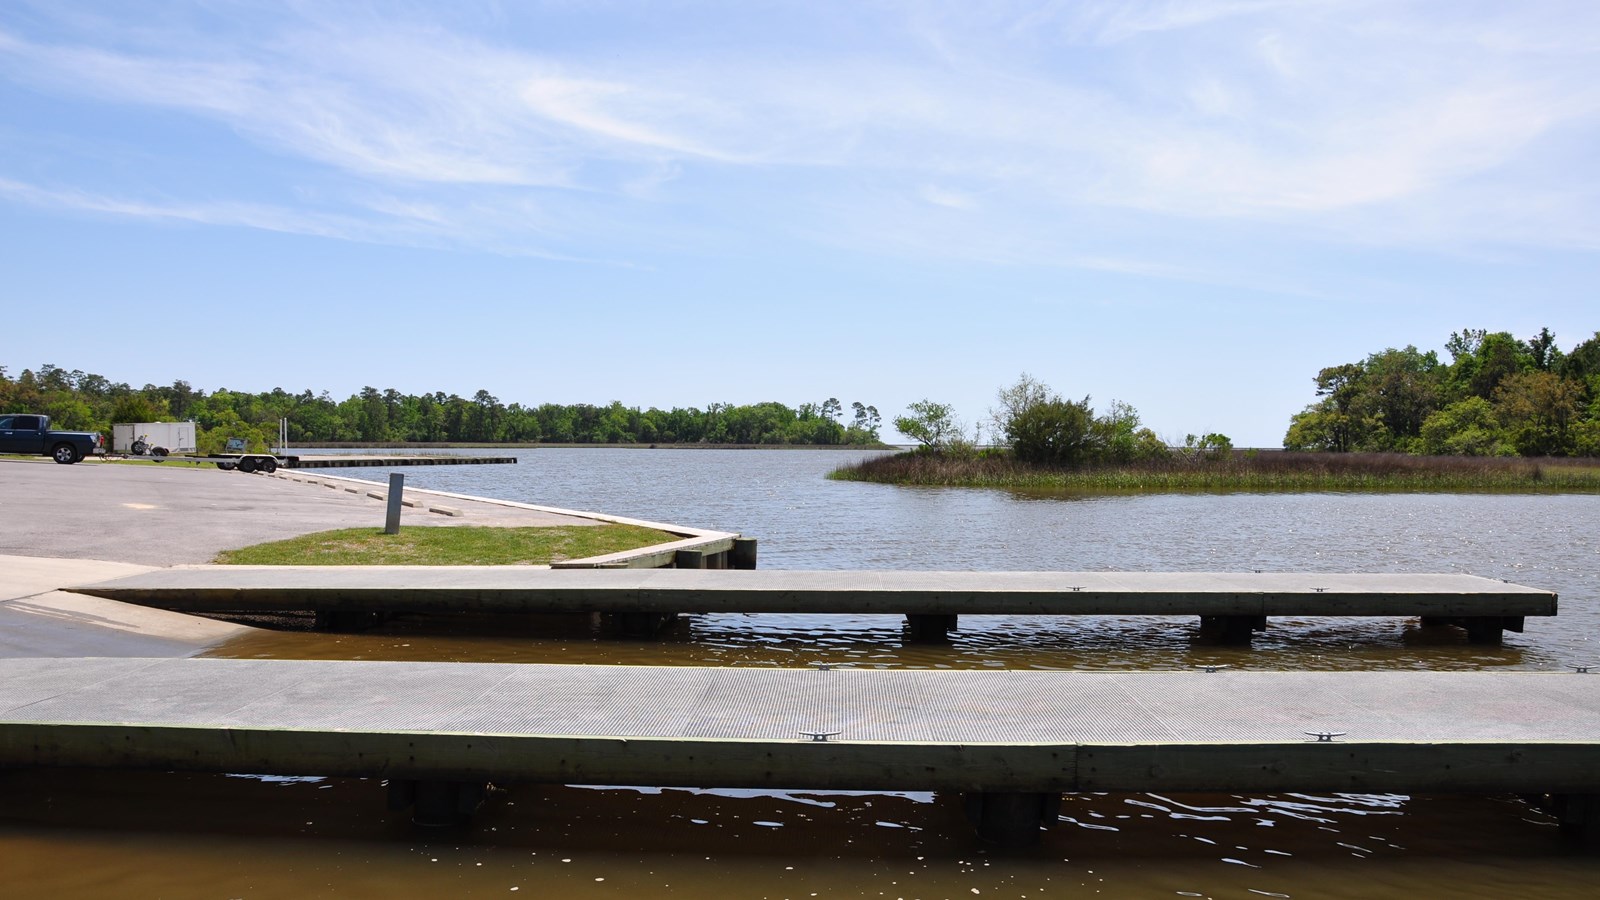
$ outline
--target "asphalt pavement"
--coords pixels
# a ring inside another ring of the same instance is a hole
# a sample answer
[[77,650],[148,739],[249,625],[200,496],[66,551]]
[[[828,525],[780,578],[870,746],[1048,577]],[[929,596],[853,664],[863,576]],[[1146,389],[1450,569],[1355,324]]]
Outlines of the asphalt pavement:
[[[347,479],[281,470],[275,477],[179,463],[125,465],[90,461],[72,465],[22,458],[0,460],[0,554],[112,561],[157,566],[209,563],[219,552],[331,529],[385,525],[387,502],[367,496],[368,485],[353,493],[342,488],[355,484]],[[401,527],[596,525],[597,520],[451,497],[429,504],[453,511],[450,515],[409,507],[402,512]],[[430,496],[424,492],[406,490],[408,497]],[[316,478],[320,483],[296,481],[292,477]]]
[[[93,461],[61,466],[48,459],[0,458],[0,657],[190,656],[251,629],[244,626],[67,593],[57,588],[109,579],[165,566],[208,563],[221,551],[333,529],[385,525],[387,502],[367,495],[378,488],[344,478],[285,471],[269,476],[178,463],[123,465]],[[424,506],[403,509],[401,528],[476,525],[505,527],[601,524],[594,519],[410,490],[404,496],[428,499]]]

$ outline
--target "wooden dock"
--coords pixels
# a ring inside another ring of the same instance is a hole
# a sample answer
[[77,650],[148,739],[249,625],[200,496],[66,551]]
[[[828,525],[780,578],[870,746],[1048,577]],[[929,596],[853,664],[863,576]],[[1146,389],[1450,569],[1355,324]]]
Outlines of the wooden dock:
[[0,767],[87,767],[388,778],[400,803],[415,803],[424,818],[450,817],[471,806],[485,782],[962,792],[981,831],[999,840],[1030,839],[1064,791],[1513,793],[1557,795],[1567,825],[1595,834],[1600,791],[1600,674],[1500,672],[1205,672],[1117,673],[915,670],[822,670],[202,659],[0,659]]
[[1245,642],[1273,616],[1420,616],[1428,624],[1462,624],[1475,642],[1499,643],[1504,630],[1522,631],[1525,616],[1555,616],[1558,597],[1552,592],[1475,576],[1439,574],[824,571],[663,569],[548,570],[528,567],[204,566],[170,569],[68,589],[79,593],[184,612],[277,612],[308,609],[329,613],[603,613],[650,625],[683,613],[892,614],[907,616],[914,637],[938,639],[957,627],[960,615],[1116,616],[1151,615],[1199,616],[1203,628],[1230,642]]

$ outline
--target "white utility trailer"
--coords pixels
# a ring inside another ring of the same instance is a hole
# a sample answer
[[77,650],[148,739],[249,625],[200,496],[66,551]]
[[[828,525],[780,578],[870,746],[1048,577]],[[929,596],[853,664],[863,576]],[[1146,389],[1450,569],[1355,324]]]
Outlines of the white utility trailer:
[[159,459],[173,453],[192,453],[198,449],[195,421],[181,422],[151,422],[112,424],[112,453],[131,456],[151,456]]

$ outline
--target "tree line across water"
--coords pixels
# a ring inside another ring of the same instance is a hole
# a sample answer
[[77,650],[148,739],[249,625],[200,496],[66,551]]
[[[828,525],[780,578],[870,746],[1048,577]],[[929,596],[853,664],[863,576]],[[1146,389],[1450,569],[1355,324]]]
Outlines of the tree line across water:
[[506,404],[482,389],[470,399],[443,393],[414,395],[368,387],[341,402],[309,390],[294,394],[280,388],[258,394],[220,389],[208,394],[179,379],[171,385],[136,388],[96,375],[46,364],[13,377],[0,366],[0,412],[35,412],[50,415],[55,428],[110,433],[112,423],[195,420],[203,451],[215,451],[229,437],[245,438],[256,449],[276,442],[280,419],[287,419],[291,444],[304,445],[355,443],[564,443],[603,444],[877,445],[882,420],[876,407],[856,402],[846,408],[836,397],[792,408],[776,401],[744,405],[714,403],[702,408],[642,409],[621,404]]
[[1283,443],[1286,450],[1381,452],[1460,456],[1516,456],[1533,457],[1600,456],[1600,332],[1563,353],[1547,328],[1525,341],[1505,332],[1467,329],[1452,334],[1444,346],[1452,361],[1444,364],[1435,351],[1421,352],[1414,346],[1378,351],[1361,360],[1320,369],[1314,380],[1319,399],[1294,416]]
[[990,416],[969,435],[948,404],[922,399],[893,421],[896,428],[921,444],[911,452],[862,460],[837,469],[830,478],[902,484],[980,486],[1091,493],[1170,491],[1438,490],[1600,491],[1600,379],[1600,333],[1563,353],[1547,328],[1525,342],[1508,333],[1469,329],[1452,334],[1445,346],[1452,362],[1442,363],[1435,352],[1387,349],[1359,361],[1321,369],[1314,380],[1318,399],[1293,417],[1281,453],[1237,452],[1224,434],[1190,435],[1177,447],[1143,425],[1134,407],[1117,401],[1098,413],[1089,401],[1066,399],[1025,373],[1014,385],[1000,389]]
[[[1600,332],[1564,353],[1547,327],[1525,342],[1506,332],[1468,329],[1452,334],[1444,346],[1452,361],[1443,364],[1436,352],[1388,348],[1355,362],[1322,368],[1314,378],[1317,400],[1293,416],[1282,446],[1287,451],[1389,453],[1438,456],[1521,457],[1600,457]],[[1018,462],[1067,469],[1107,465],[1156,464],[1197,458],[1218,459],[1233,447],[1225,434],[1189,435],[1183,447],[1171,447],[1142,423],[1134,407],[1116,400],[1099,414],[1084,400],[1065,399],[1024,372],[1017,384],[1000,389],[987,421],[989,442],[985,445],[982,423],[969,438],[950,405],[924,399],[914,404],[892,424],[921,445],[918,451],[959,458],[985,453],[1003,453]]]

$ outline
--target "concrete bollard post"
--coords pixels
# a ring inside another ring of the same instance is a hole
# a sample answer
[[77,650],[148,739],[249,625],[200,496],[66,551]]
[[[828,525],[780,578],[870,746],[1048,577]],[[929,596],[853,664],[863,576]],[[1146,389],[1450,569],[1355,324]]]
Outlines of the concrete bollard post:
[[400,530],[400,525],[403,497],[403,489],[404,477],[403,473],[390,473],[389,478],[389,483],[387,499],[387,510],[385,530],[385,534],[398,534]]

